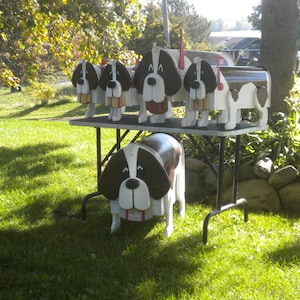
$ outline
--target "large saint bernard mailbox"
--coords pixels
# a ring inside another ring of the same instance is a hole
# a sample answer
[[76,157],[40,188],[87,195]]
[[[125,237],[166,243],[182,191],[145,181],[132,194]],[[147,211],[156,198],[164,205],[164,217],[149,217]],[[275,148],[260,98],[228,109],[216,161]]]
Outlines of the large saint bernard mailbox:
[[183,146],[174,138],[167,134],[157,133],[143,139],[137,143],[131,143],[117,152],[109,161],[100,178],[100,189],[103,195],[107,197],[110,201],[111,211],[113,219],[111,227],[111,233],[115,232],[120,228],[121,222],[120,218],[132,221],[145,221],[155,216],[161,216],[166,215],[166,220],[165,235],[170,236],[173,230],[173,206],[177,199],[180,205],[180,216],[184,217],[185,211],[185,162]]

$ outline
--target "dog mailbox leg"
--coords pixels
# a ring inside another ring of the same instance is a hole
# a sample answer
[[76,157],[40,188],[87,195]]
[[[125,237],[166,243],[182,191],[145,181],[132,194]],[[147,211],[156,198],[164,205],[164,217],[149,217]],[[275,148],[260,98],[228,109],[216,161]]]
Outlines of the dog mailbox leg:
[[257,110],[258,110],[260,117],[258,121],[258,126],[263,126],[267,124],[268,120],[268,108],[267,101],[270,96],[270,91],[269,91],[264,87],[262,86],[257,88],[255,95],[254,105]]
[[[178,168],[176,178],[176,197],[179,203],[179,214],[182,219],[185,215],[185,159],[184,154],[183,154],[180,159],[179,165],[180,163],[180,168]],[[184,153],[184,150],[182,146],[182,153]]]
[[165,203],[166,217],[166,221],[165,236],[169,237],[173,231],[173,207],[177,199],[179,203],[179,215],[183,218],[185,214],[185,163],[184,150],[182,146],[182,154],[179,161],[178,166],[175,172],[175,184],[174,188],[171,188],[164,198]]
[[147,114],[146,103],[147,102],[143,101],[142,96],[141,94],[138,94],[139,104],[140,104],[138,118],[138,123],[143,123],[147,121]]
[[115,233],[120,229],[121,223],[120,212],[120,208],[118,202],[119,201],[112,201],[111,199],[110,204],[112,217],[111,232],[111,233]]
[[175,200],[175,194],[174,190],[170,189],[168,193],[164,196],[166,215],[166,224],[165,231],[164,233],[166,237],[170,237],[173,231],[173,207]]

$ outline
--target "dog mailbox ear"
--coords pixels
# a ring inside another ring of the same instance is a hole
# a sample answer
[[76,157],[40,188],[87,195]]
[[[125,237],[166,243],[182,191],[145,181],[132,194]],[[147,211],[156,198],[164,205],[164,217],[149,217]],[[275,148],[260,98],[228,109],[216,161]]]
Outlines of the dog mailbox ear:
[[[131,77],[127,69],[122,63],[118,62],[116,62],[116,72],[117,72],[116,76],[116,80],[120,82],[123,91],[128,91],[132,84],[131,80]],[[100,79],[99,86],[100,84],[101,89],[106,90],[107,83],[112,80],[112,67],[109,63],[104,69]]]
[[154,63],[152,63],[152,55],[151,50],[144,55],[142,60],[140,61],[134,74],[134,85],[140,95],[141,94],[143,93],[143,89],[144,81],[145,77],[152,72],[149,70],[149,66]]
[[99,184],[100,191],[104,196],[110,200],[116,200],[119,196],[119,188],[121,184],[125,179],[129,177],[128,167],[124,152],[123,150],[119,150],[114,156],[112,156],[103,172],[102,173]]
[[88,80],[90,89],[96,89],[98,85],[98,77],[96,72],[95,69],[91,63],[87,62],[85,62],[86,66],[86,74],[82,74],[82,63],[78,64],[72,76],[72,83],[74,87],[76,87],[77,83],[80,78],[85,78]]
[[[217,82],[215,74],[211,66],[207,61],[203,60],[201,60],[201,81],[203,81],[205,85],[206,91],[207,93],[212,92],[216,89],[217,85]],[[190,91],[191,83],[195,80],[197,80],[196,67],[196,63],[192,63],[188,69],[184,78],[184,86],[187,91]]]
[[144,181],[148,187],[149,192],[150,196],[155,199],[159,199],[163,197],[167,193],[170,188],[170,182],[167,174],[163,167],[155,157],[150,153],[142,148],[140,148],[138,152],[138,160],[137,173],[137,177]]
[[[174,95],[180,90],[181,86],[181,78],[177,67],[175,64],[173,59],[170,54],[163,50],[160,51],[158,73],[159,74],[164,78],[165,86],[165,91],[167,96],[171,96]],[[162,68],[159,67],[162,66]]]
[[86,62],[86,73],[87,71],[86,77],[90,85],[90,89],[96,89],[98,85],[98,79],[97,74],[92,64],[88,62]]
[[77,65],[74,71],[72,76],[72,80],[71,80],[74,87],[76,88],[77,82],[81,77],[82,63],[81,63]]

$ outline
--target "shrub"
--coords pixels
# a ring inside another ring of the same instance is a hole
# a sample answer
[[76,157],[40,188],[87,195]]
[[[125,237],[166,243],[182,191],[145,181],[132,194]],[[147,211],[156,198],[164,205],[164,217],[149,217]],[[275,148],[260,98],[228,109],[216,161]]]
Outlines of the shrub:
[[30,95],[36,98],[39,103],[37,104],[45,105],[49,103],[50,99],[54,97],[56,92],[55,88],[52,87],[46,83],[41,82],[31,81],[29,87],[27,87],[26,92]]

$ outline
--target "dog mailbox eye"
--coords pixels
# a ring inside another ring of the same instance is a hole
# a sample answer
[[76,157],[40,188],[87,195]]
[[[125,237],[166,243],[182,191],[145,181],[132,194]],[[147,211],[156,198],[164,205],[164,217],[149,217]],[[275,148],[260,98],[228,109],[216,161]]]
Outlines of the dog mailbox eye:
[[158,72],[162,72],[163,74],[163,65],[161,64],[159,64],[158,68]]
[[128,167],[125,167],[122,171],[123,174],[126,173],[130,172],[129,171]]
[[146,173],[145,172],[144,167],[140,164],[138,164],[137,167],[137,174],[136,176],[141,179],[144,180],[145,180]]
[[149,72],[151,73],[154,72],[153,64],[149,64],[148,71]]

